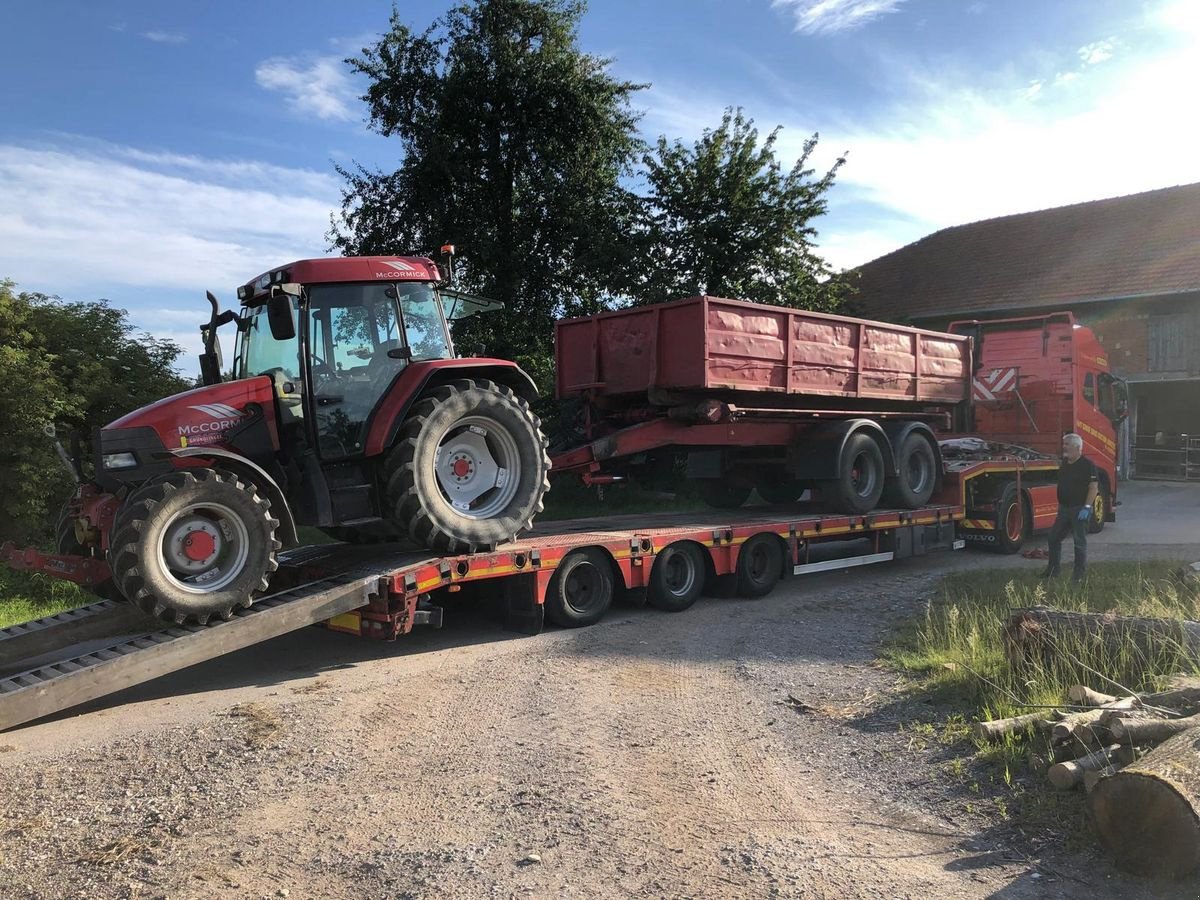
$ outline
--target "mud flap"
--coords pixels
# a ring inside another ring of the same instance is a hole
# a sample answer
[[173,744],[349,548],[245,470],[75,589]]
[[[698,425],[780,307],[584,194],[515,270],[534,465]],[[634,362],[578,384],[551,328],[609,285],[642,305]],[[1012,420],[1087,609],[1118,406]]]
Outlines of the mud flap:
[[544,625],[544,607],[540,601],[552,571],[516,575],[503,579],[505,618],[505,628],[510,631],[528,635],[536,635],[542,632]]

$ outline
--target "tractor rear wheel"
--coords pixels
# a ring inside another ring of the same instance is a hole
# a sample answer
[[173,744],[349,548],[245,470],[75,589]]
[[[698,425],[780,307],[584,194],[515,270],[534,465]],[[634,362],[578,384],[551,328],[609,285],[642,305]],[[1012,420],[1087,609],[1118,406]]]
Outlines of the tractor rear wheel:
[[129,494],[117,517],[108,558],[114,579],[124,596],[152,615],[180,623],[192,619],[204,624],[214,615],[229,619],[236,609],[250,606],[256,593],[267,590],[270,575],[277,569],[276,553],[282,546],[275,533],[280,522],[271,516],[270,501],[258,494],[254,485],[243,482],[234,474],[214,469],[196,468],[176,471],[153,479]]
[[394,522],[422,546],[451,553],[465,553],[492,549],[532,527],[533,517],[543,509],[543,496],[549,488],[547,441],[528,403],[509,388],[487,380],[457,380],[430,390],[415,405],[384,465],[388,497]]

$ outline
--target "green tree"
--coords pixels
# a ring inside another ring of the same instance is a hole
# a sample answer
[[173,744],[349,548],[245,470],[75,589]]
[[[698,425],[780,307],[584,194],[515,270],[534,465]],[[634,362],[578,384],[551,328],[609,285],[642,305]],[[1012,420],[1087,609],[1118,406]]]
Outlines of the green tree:
[[78,450],[89,460],[92,431],[129,411],[190,386],[172,368],[183,351],[174,343],[135,332],[124,310],[110,308],[106,301],[67,303],[39,293],[15,293],[12,281],[0,281],[0,539],[43,541],[52,534],[59,505],[71,489],[70,480],[42,429],[52,423],[66,435],[78,434]]
[[634,210],[620,180],[631,172],[641,148],[629,99],[641,86],[608,75],[609,60],[584,53],[577,46],[577,26],[586,5],[572,0],[473,0],[458,5],[418,35],[393,12],[389,33],[347,63],[371,80],[366,94],[372,130],[400,141],[401,165],[393,172],[370,171],[360,166],[338,169],[345,180],[341,221],[330,232],[335,247],[348,254],[434,252],[444,243],[454,243],[463,254],[459,273],[463,288],[506,303],[505,311],[457,324],[456,334],[462,348],[520,360],[545,389],[550,381],[553,319],[602,309]]
[[780,128],[774,129],[761,144],[752,120],[731,108],[726,110],[718,128],[707,130],[692,147],[660,136],[656,148],[643,156],[647,186],[640,226],[633,239],[636,251],[624,285],[635,304],[657,303],[698,293],[829,312],[839,307],[849,290],[845,276],[835,275],[813,248],[814,220],[826,211],[826,194],[845,159],[841,158],[819,179],[807,165],[818,140],[816,133],[804,143],[802,155],[788,172],[784,170],[774,151]]

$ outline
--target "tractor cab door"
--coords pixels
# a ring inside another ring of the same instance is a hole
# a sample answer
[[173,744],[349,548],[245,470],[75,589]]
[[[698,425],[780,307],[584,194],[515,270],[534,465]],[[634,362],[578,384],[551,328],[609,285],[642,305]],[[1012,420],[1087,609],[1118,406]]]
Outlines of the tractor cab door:
[[445,322],[435,291],[428,283],[369,283],[365,284],[315,284],[308,287],[307,336],[313,427],[320,455],[327,460],[354,458],[362,455],[370,416],[394,382],[413,360],[446,358],[451,355]]

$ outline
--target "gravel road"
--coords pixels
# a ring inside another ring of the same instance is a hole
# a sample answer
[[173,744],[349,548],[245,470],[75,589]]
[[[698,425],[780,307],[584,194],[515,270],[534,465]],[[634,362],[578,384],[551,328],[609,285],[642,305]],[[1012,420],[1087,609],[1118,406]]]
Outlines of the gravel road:
[[[904,694],[897,676],[873,664],[881,638],[928,597],[947,568],[1037,564],[960,552],[851,572],[791,580],[763,600],[706,599],[682,615],[622,606],[595,628],[522,637],[505,633],[480,612],[453,611],[444,630],[419,632],[392,646],[309,629],[122,693],[69,716],[0,735],[0,894],[6,897],[863,897],[970,898],[1195,896],[1200,888],[1158,888],[1119,876],[1092,848],[1070,849],[1014,828],[996,806],[997,787],[948,774],[946,748],[916,738],[905,726],[934,714]],[[1137,544],[1135,527],[1124,520],[1095,546],[1096,558],[1200,555],[1200,546]]]

